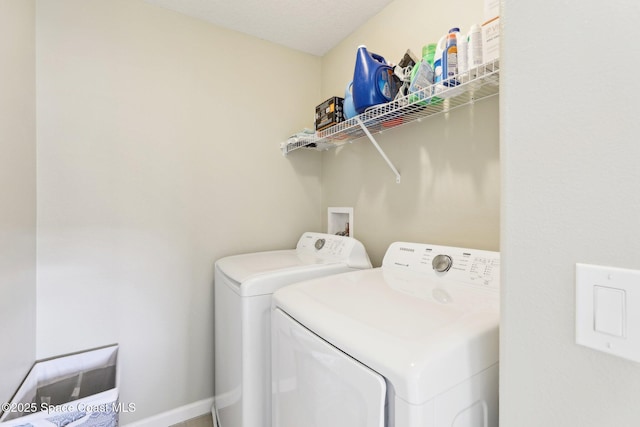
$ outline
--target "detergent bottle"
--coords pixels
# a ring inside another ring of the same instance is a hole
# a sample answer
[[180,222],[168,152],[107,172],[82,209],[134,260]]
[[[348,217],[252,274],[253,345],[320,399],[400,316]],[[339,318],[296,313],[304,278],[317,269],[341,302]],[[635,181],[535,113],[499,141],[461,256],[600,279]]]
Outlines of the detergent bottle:
[[353,102],[352,89],[353,82],[349,82],[345,88],[345,92],[343,104],[343,112],[347,120],[357,115]]
[[383,57],[374,53],[369,53],[365,45],[360,45],[357,50],[356,61],[352,86],[352,95],[355,111],[359,114],[363,112],[368,108],[372,106],[388,102],[394,99],[398,91],[398,87],[394,77],[393,67],[389,66]]

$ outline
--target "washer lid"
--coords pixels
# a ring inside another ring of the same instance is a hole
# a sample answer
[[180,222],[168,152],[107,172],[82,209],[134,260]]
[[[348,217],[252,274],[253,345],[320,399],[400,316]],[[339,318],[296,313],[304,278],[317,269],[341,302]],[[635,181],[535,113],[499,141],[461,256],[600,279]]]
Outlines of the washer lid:
[[216,269],[222,273],[233,282],[235,291],[242,296],[251,296],[269,294],[282,286],[304,280],[319,277],[337,272],[347,271],[348,267],[340,261],[318,259],[304,254],[300,254],[295,250],[281,250],[232,256],[223,258],[216,262]]
[[231,256],[220,259],[216,262],[216,266],[226,275],[236,282],[241,283],[256,275],[263,274],[268,274],[275,271],[297,268],[308,265],[317,264],[311,257],[299,256],[295,250],[288,250],[284,250],[260,252]]
[[425,279],[424,274],[396,269],[375,268],[313,280],[283,288],[274,294],[273,303],[322,338],[387,378],[393,385],[397,396],[412,404],[421,404],[462,381],[498,362],[499,299],[497,290],[435,279]]
[[355,268],[372,268],[369,259],[363,245],[354,238],[309,232],[305,232],[300,238],[295,249],[258,252],[231,256],[219,259],[216,263],[216,269],[236,284],[236,292],[243,296],[270,294],[280,287],[291,283],[346,271]]

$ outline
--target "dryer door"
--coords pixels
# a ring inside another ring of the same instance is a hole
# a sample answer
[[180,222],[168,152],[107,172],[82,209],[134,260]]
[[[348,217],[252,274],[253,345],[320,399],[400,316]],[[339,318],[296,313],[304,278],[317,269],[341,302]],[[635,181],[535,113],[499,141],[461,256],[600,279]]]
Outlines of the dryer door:
[[383,377],[331,345],[310,331],[279,309],[275,309],[272,313],[272,339],[273,407],[272,418],[274,427],[385,427],[385,408],[386,384]]

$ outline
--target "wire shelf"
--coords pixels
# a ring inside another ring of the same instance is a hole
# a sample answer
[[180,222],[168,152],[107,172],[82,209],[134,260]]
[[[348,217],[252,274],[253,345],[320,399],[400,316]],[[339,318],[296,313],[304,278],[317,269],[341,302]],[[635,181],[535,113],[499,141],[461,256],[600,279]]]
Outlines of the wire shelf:
[[448,112],[459,107],[471,104],[476,101],[499,94],[499,60],[495,60],[443,81],[437,85],[432,85],[419,91],[384,104],[377,105],[352,118],[305,137],[282,143],[281,148],[284,155],[300,148],[313,149],[320,151],[327,150],[353,141],[367,135],[364,128],[372,134],[377,134],[393,128],[432,116]]

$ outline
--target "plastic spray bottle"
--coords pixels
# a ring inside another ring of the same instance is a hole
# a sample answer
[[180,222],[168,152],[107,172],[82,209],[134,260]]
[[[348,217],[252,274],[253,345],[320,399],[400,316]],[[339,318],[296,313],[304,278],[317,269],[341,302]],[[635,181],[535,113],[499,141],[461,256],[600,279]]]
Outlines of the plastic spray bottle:
[[429,98],[431,94],[424,90],[434,84],[434,58],[437,45],[434,43],[423,46],[422,52],[422,60],[412,68],[411,79],[409,89],[410,94],[409,101],[413,103],[423,99],[419,104],[424,105],[429,103]]

